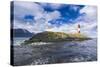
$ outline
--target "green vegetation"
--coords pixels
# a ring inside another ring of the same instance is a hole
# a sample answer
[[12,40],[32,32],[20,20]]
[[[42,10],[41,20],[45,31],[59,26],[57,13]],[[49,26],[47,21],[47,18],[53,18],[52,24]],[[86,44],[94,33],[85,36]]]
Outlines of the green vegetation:
[[69,41],[81,41],[86,40],[91,38],[86,37],[85,35],[76,33],[77,34],[68,34],[61,32],[54,32],[44,31],[46,32],[39,33],[35,35],[31,38],[28,40],[24,41],[24,44],[29,44],[35,42],[56,42]]

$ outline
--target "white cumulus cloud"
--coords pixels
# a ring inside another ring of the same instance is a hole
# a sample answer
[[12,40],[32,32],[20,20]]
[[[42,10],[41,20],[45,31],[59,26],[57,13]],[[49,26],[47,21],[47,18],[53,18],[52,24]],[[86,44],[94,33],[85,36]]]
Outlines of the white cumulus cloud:
[[[70,33],[74,33],[77,32],[77,25],[80,24],[81,26],[81,33],[88,35],[92,37],[96,37],[97,35],[97,7],[95,6],[87,6],[83,7],[80,11],[80,14],[83,14],[80,16],[75,20],[72,21],[75,23],[63,24],[59,27],[54,26],[47,22],[49,21],[61,18],[61,14],[60,11],[56,10],[57,9],[61,8],[63,6],[59,4],[39,4],[31,2],[23,2],[15,1],[14,4],[14,28],[21,28],[26,29],[31,32],[37,32],[35,33],[41,32],[46,30],[46,26],[47,26],[51,29],[48,30],[55,31]],[[30,22],[27,22],[23,21],[25,16],[27,15],[31,15],[34,16],[34,21],[32,23],[34,24],[30,24]],[[53,9],[56,9],[53,11],[49,12],[44,10],[43,6],[45,6],[48,5]],[[77,6],[70,6],[71,9],[76,10],[80,8]]]

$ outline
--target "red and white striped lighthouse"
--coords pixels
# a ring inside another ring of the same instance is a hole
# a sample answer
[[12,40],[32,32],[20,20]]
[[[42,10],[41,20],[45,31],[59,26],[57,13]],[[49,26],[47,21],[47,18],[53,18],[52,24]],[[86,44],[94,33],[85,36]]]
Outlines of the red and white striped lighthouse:
[[80,33],[80,24],[78,24],[77,32]]

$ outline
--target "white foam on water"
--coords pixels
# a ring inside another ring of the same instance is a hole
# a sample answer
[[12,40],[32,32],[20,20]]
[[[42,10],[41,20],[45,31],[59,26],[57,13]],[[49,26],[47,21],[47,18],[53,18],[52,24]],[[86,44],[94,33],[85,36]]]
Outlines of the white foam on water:
[[54,44],[51,42],[35,42],[33,43],[29,44],[31,45],[45,45]]

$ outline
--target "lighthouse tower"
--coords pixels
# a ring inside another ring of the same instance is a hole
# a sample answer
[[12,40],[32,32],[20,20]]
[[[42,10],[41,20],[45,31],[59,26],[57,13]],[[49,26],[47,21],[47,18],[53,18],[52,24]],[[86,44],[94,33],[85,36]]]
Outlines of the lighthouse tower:
[[80,34],[80,24],[78,24],[77,33]]

